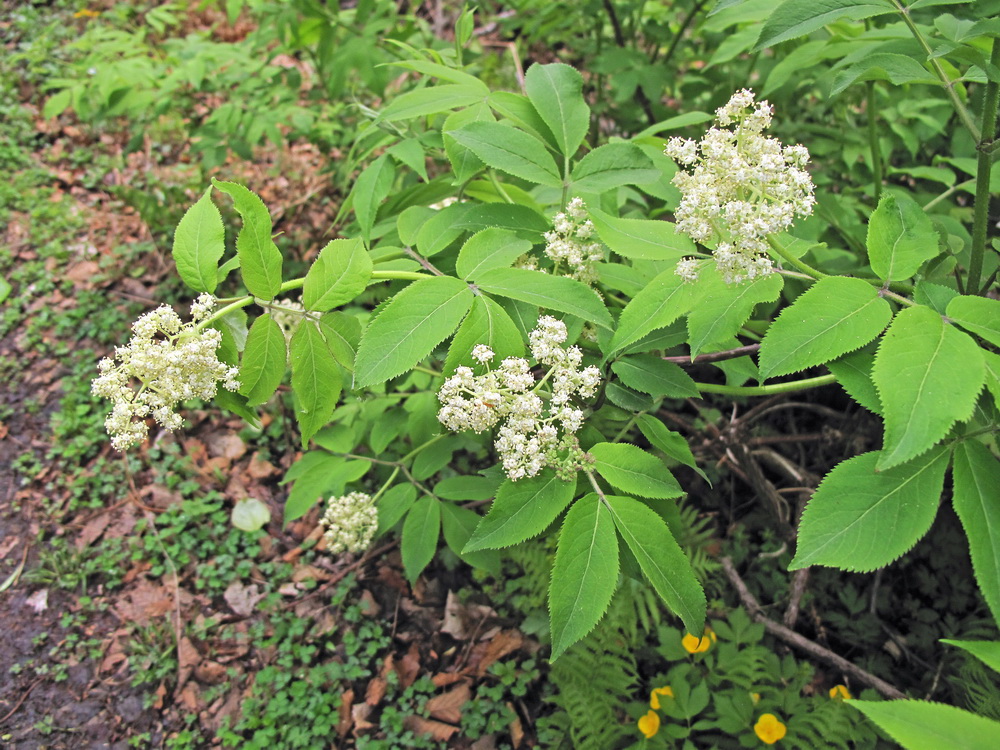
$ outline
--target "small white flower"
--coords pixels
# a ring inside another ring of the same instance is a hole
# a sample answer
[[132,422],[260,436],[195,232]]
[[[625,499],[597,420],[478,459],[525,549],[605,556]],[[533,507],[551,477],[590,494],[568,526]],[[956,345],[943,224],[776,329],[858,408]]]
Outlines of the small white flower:
[[486,345],[478,344],[473,348],[472,355],[473,359],[482,364],[490,362],[495,356],[495,355],[492,349]]
[[378,514],[374,500],[369,494],[358,492],[352,492],[345,496],[329,498],[326,510],[320,521],[321,526],[327,527],[323,535],[329,552],[336,555],[345,552],[359,553],[365,551],[370,545],[378,526]]

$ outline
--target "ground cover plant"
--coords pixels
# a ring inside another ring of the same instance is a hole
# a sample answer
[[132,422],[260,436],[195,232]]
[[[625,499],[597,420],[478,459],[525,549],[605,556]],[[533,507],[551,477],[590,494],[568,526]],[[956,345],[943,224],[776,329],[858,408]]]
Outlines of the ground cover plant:
[[[6,580],[0,591],[26,619],[0,724],[6,742],[85,736],[139,746],[410,747],[993,747],[1000,736],[996,618],[1000,604],[996,525],[1000,373],[994,197],[1000,31],[990,2],[694,3],[532,3],[506,8],[365,3],[341,10],[308,3],[156,4],[22,10],[6,28],[11,68],[29,73],[7,96],[13,180],[5,254],[4,345],[17,355],[68,367],[64,383],[34,409],[6,407],[4,429],[28,435],[62,399],[45,438],[13,451],[6,517],[20,520],[0,540]],[[81,201],[126,201],[148,243],[128,250],[101,245],[102,264],[44,240],[84,229],[68,206]],[[138,179],[119,181],[67,170],[61,139],[72,139]],[[36,707],[31,691],[72,694],[79,711],[48,714]],[[65,60],[48,60],[62,18],[80,31]],[[146,307],[107,315],[101,296],[110,290]],[[43,201],[49,162],[70,189]],[[47,18],[50,40],[34,42],[24,31]],[[56,601],[72,614],[41,626]],[[67,259],[81,266],[76,276],[52,271]],[[112,701],[113,681],[135,691]]]

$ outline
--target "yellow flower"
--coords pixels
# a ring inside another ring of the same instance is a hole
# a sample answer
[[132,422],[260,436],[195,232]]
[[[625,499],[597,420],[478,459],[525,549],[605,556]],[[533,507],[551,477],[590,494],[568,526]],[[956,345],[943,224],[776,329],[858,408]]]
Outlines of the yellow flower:
[[689,633],[684,636],[682,640],[682,646],[688,653],[692,654],[706,652],[717,639],[715,633],[707,626],[703,637],[699,638]]
[[754,731],[759,739],[766,744],[773,745],[785,736],[787,729],[785,725],[774,715],[769,713],[762,714],[754,726]]
[[841,684],[839,684],[829,689],[829,695],[831,699],[848,700],[853,697],[846,686]]
[[74,14],[74,18],[84,18],[82,17],[94,18],[100,16],[99,12],[94,11],[89,9],[82,9]]
[[667,686],[655,689],[651,692],[650,699],[650,708],[658,710],[662,707],[659,700],[659,694],[670,698],[674,698],[674,693],[671,687]]
[[638,720],[638,727],[647,739],[652,738],[659,730],[661,721],[658,714],[651,710]]

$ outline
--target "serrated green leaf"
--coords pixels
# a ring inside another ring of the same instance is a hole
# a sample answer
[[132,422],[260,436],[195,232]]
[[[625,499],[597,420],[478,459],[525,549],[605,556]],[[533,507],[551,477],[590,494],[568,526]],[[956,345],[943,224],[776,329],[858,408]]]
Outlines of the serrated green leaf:
[[612,364],[612,369],[626,386],[656,397],[668,397],[672,398],[699,397],[700,393],[691,377],[676,364],[651,355],[641,354],[626,357]]
[[1000,526],[1000,461],[982,444],[970,439],[959,444],[956,449],[953,470],[953,505],[965,531],[969,544],[969,549],[977,582],[984,599],[992,612],[995,621],[1000,622],[1000,534],[996,533]]
[[688,283],[676,274],[673,269],[668,269],[654,278],[629,302],[620,315],[617,328],[605,353],[609,355],[622,350],[638,341],[652,331],[668,326],[690,310],[696,296],[696,285]]
[[304,281],[302,301],[307,310],[323,312],[351,301],[366,288],[371,278],[373,267],[372,260],[360,239],[338,239],[330,241],[321,251],[307,273]]
[[669,457],[695,470],[710,486],[711,484],[707,476],[697,463],[686,439],[678,433],[670,430],[658,419],[648,414],[640,414],[637,419],[637,425],[650,444],[657,448]]
[[669,608],[681,618],[688,632],[701,633],[704,629],[707,603],[704,592],[688,559],[678,544],[664,519],[647,505],[629,497],[609,496],[607,500],[616,528],[637,561],[640,569]]
[[986,350],[982,351],[986,368],[986,387],[993,397],[995,405],[1000,409],[1000,355]]
[[290,349],[292,372],[291,382],[295,395],[295,411],[301,434],[303,448],[307,447],[310,438],[330,420],[342,389],[342,374],[318,326],[306,318],[301,322],[292,338]]
[[676,227],[673,223],[662,221],[617,218],[592,207],[589,210],[589,215],[600,238],[612,251],[624,257],[633,259],[656,260],[677,260],[696,251],[692,241],[684,235],[677,232]]
[[371,232],[381,203],[390,193],[395,176],[395,167],[387,155],[383,154],[366,167],[356,179],[351,195],[352,205],[361,230],[362,238],[366,244],[370,241]]
[[489,98],[490,107],[518,127],[534,135],[543,142],[551,146],[552,150],[558,150],[559,146],[553,134],[530,101],[527,96],[505,91],[494,91]]
[[488,95],[488,90],[485,94],[481,85],[461,84],[446,84],[414,90],[395,97],[378,115],[378,120],[391,122],[417,118],[475,104],[484,100]]
[[572,157],[579,148],[585,137],[590,125],[590,110],[582,94],[583,78],[579,72],[568,65],[557,63],[543,65],[535,63],[529,68],[525,76],[525,91],[533,106],[552,133],[561,153],[567,157]]
[[536,305],[547,310],[562,312],[582,318],[604,328],[612,328],[613,321],[602,300],[590,287],[574,279],[547,274],[540,271],[524,269],[503,268],[490,270],[480,275],[477,285],[483,291]]
[[408,511],[403,526],[400,543],[400,550],[404,568],[407,578],[412,586],[420,574],[433,558],[437,548],[441,525],[441,502],[432,497],[424,495]]
[[417,498],[417,490],[410,482],[403,483],[392,486],[381,495],[376,502],[378,517],[378,528],[375,536],[381,536],[391,529],[410,510]]
[[509,268],[517,258],[529,252],[532,247],[531,242],[520,238],[511,230],[493,227],[479,231],[467,240],[460,250],[456,264],[456,273],[463,279],[474,281],[478,275],[495,268]]
[[378,384],[404,373],[430,354],[434,347],[453,332],[472,305],[473,295],[467,284],[453,277],[439,276],[415,282],[397,294],[368,326],[359,344],[355,365],[356,387]]
[[244,419],[248,424],[257,429],[261,426],[259,415],[251,408],[247,406],[246,398],[238,393],[234,393],[225,389],[219,389],[213,401],[216,406],[231,412]]
[[1000,672],[1000,641],[974,641],[947,639],[941,639],[941,642],[961,648],[975,656],[988,666],[995,671]]
[[948,304],[946,310],[947,317],[953,322],[974,333],[996,346],[1000,346],[1000,301],[983,297],[967,295],[961,295],[953,298]]
[[211,199],[212,188],[209,188],[197,202],[188,209],[176,228],[172,248],[172,255],[179,274],[184,282],[195,291],[211,293],[215,291],[218,281],[218,264],[225,251],[225,230],[221,214]]
[[371,467],[370,462],[362,460],[349,460],[320,451],[312,451],[304,455],[286,474],[283,483],[294,480],[294,484],[285,505],[284,520],[286,524],[305,515],[319,498],[343,495],[347,484],[356,481],[367,473]]
[[416,138],[409,138],[398,142],[386,150],[387,154],[391,156],[398,162],[408,167],[414,172],[421,176],[424,182],[429,182],[426,166],[426,152],[420,141]]
[[956,289],[921,280],[914,286],[913,300],[919,304],[925,305],[944,315],[948,305],[952,299],[960,294]]
[[445,376],[452,374],[457,367],[463,365],[482,371],[485,367],[473,361],[471,355],[473,348],[478,344],[488,345],[496,355],[493,361],[494,367],[508,357],[519,357],[524,355],[524,344],[518,328],[503,308],[497,303],[483,294],[475,298],[472,308],[459,328],[450,346],[443,370]]
[[698,291],[687,320],[691,357],[695,356],[709,346],[734,336],[747,321],[758,303],[771,302],[777,299],[783,286],[783,278],[780,274],[774,273],[737,284],[727,284],[714,267],[709,266],[701,270],[698,281],[693,285]]
[[527,181],[551,187],[562,187],[563,182],[554,159],[543,143],[536,137],[516,128],[499,123],[478,121],[469,123],[449,133],[457,142],[472,150],[485,164]]
[[920,459],[882,471],[877,470],[879,452],[869,452],[841,462],[823,480],[805,508],[799,525],[796,555],[789,567],[793,570],[815,565],[824,565],[852,571],[867,572],[887,565],[909,550],[928,530],[935,516],[940,499],[949,452],[939,446]]
[[858,62],[837,74],[833,81],[830,96],[837,96],[855,82],[878,80],[887,81],[896,86],[919,83],[928,84],[939,84],[938,80],[921,65],[919,61],[907,55],[880,52],[867,55]]
[[918,700],[872,701],[851,700],[846,703],[857,709],[908,750],[994,750],[1000,737],[1000,723],[950,705]]
[[939,314],[926,307],[914,306],[899,312],[883,338],[876,355],[872,375],[883,409],[886,432],[878,469],[886,469],[919,455],[942,439],[955,422],[969,419],[985,379],[985,368],[982,351],[969,335],[945,323]]
[[483,168],[484,164],[472,150],[458,143],[451,135],[451,131],[459,129],[467,123],[475,121],[485,121],[494,122],[495,120],[489,105],[483,102],[455,112],[448,116],[444,122],[441,129],[445,151],[454,172],[455,184],[464,184]]
[[257,406],[269,400],[280,384],[286,368],[287,343],[284,334],[268,313],[256,318],[249,331],[239,374],[240,386],[239,392],[246,397],[248,406]]
[[238,235],[236,244],[243,281],[248,291],[263,300],[272,300],[279,290],[282,282],[282,256],[272,238],[272,223],[267,207],[257,195],[245,187],[236,183],[218,181],[213,178],[212,183],[215,188],[231,196],[236,210],[242,217],[243,225]]
[[625,185],[649,183],[659,179],[660,173],[639,146],[625,142],[616,142],[603,145],[587,153],[574,167],[572,172],[573,190],[579,192],[592,192],[597,193]]
[[874,287],[861,279],[842,277],[827,277],[819,281],[785,309],[771,325],[761,344],[759,360],[760,377],[762,381],[770,377],[785,375],[827,362],[859,348],[873,340],[886,328],[893,314],[888,302],[880,297]]
[[661,499],[668,499],[682,496],[684,492],[661,460],[636,446],[628,444],[603,442],[592,446],[588,451],[595,460],[594,469],[608,482],[623,491],[643,497]]
[[484,516],[464,551],[469,552],[490,548],[501,548],[514,545],[536,536],[546,529],[574,498],[576,481],[565,481],[556,476],[555,472],[547,469],[534,477],[523,478],[515,482],[508,479],[501,484],[488,514]]
[[425,75],[439,78],[455,84],[461,84],[478,89],[485,96],[490,95],[489,87],[484,83],[474,76],[457,69],[425,60],[415,59],[411,60],[394,61],[386,64],[392,66],[405,68],[419,72]]
[[876,388],[871,378],[871,374],[874,363],[875,349],[874,345],[846,355],[836,360],[827,363],[828,368],[848,395],[865,408],[877,415],[882,415],[882,409]]
[[501,576],[501,562],[500,553],[495,550],[483,550],[478,552],[466,553],[462,551],[469,540],[481,517],[475,511],[449,503],[441,503],[442,517],[442,529],[444,537],[449,549],[470,565],[486,570],[495,576]]
[[483,476],[456,476],[446,478],[435,484],[433,491],[436,496],[446,500],[469,501],[477,501],[490,499],[494,497],[501,482],[501,478],[490,478]]
[[348,371],[353,373],[357,347],[360,340],[362,327],[360,321],[355,317],[339,311],[323,314],[320,320],[321,330],[331,351],[338,363]]
[[938,255],[938,236],[929,217],[920,205],[907,196],[885,193],[869,220],[866,242],[870,265],[877,276],[884,280],[905,280],[914,275],[925,262]]
[[549,592],[552,645],[551,661],[555,661],[566,649],[589,633],[607,610],[617,585],[619,570],[618,541],[612,516],[605,504],[593,493],[579,499],[568,512],[560,533]]
[[885,2],[873,2],[869,0],[786,0],[773,10],[762,27],[759,39],[753,51],[757,52],[766,47],[771,47],[782,42],[808,34],[842,18],[857,20],[894,12],[893,7]]

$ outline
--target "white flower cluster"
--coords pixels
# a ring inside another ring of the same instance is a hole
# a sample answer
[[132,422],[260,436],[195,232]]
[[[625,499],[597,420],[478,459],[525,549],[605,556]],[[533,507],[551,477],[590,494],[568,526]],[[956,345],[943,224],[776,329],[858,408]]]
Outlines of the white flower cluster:
[[768,235],[789,229],[796,215],[811,215],[815,201],[812,181],[805,168],[809,160],[808,150],[801,145],[783,146],[779,140],[761,134],[771,123],[772,109],[766,101],[755,103],[754,92],[744,89],[734,94],[728,103],[716,111],[716,121],[722,128],[711,128],[700,142],[674,137],[666,146],[665,153],[692,171],[679,171],[673,180],[682,193],[682,200],[676,212],[677,229],[700,243],[716,242],[715,258],[719,270],[728,284],[768,274],[773,270],[768,253]]
[[598,278],[593,265],[603,260],[604,256],[600,243],[593,241],[594,227],[588,216],[585,203],[581,198],[575,197],[567,204],[565,212],[557,213],[553,220],[553,230],[543,234],[546,241],[545,254],[554,262],[553,273],[560,274],[564,263],[568,272],[562,274],[592,285]]
[[325,526],[324,538],[329,552],[336,555],[345,552],[359,553],[365,551],[370,545],[378,526],[378,516],[375,502],[369,494],[358,492],[352,492],[345,496],[329,498],[326,510],[320,521],[321,526]]
[[[538,384],[526,359],[513,357],[505,358],[498,368],[477,377],[470,367],[458,367],[453,375],[445,381],[438,395],[443,405],[438,414],[439,422],[452,431],[472,430],[478,433],[498,427],[495,446],[507,476],[512,480],[534,476],[547,466],[555,468],[559,476],[569,479],[588,459],[580,447],[576,435],[583,423],[584,412],[573,403],[574,398],[588,398],[596,392],[601,380],[599,369],[592,366],[581,369],[583,354],[577,346],[563,347],[568,335],[564,322],[543,315],[529,337],[532,354],[538,363],[550,369]],[[488,366],[495,356],[490,348],[479,344],[473,351],[473,359]],[[547,402],[539,394],[542,384],[550,385]]]
[[115,449],[124,450],[145,440],[148,434],[147,418],[151,417],[164,428],[172,430],[182,426],[183,419],[175,410],[179,403],[192,398],[211,399],[216,395],[218,382],[231,391],[238,391],[237,370],[219,361],[216,351],[221,341],[221,332],[210,328],[199,330],[196,324],[209,315],[216,303],[212,295],[202,294],[191,306],[192,321],[185,324],[171,307],[163,306],[138,318],[132,326],[134,335],[126,347],[115,347],[115,359],[103,358],[98,367],[100,376],[92,382],[92,392],[113,401],[113,410],[104,422]]

